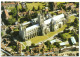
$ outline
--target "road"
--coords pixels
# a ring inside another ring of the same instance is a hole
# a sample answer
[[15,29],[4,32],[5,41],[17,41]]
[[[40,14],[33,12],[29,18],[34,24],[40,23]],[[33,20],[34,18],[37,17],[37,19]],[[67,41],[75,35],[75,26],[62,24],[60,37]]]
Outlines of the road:
[[2,49],[0,50],[10,56],[13,56],[11,54],[6,51]]

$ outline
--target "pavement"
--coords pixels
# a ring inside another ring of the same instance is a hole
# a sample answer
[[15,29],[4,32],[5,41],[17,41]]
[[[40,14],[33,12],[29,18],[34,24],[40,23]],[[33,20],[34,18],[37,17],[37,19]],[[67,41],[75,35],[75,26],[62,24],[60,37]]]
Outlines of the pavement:
[[10,56],[12,56],[10,53],[2,49],[0,50]]

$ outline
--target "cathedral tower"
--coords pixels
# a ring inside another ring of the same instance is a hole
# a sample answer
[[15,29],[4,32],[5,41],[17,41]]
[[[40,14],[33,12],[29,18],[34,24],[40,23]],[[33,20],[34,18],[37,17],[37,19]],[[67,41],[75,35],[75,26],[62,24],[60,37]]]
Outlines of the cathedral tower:
[[38,20],[40,27],[43,23],[44,25],[44,16],[41,12],[41,14],[38,14]]
[[38,15],[38,20],[40,28],[40,33],[41,35],[45,35],[45,31],[44,33],[45,30],[45,26],[46,26],[44,23],[44,15],[45,14],[41,13],[39,14]]

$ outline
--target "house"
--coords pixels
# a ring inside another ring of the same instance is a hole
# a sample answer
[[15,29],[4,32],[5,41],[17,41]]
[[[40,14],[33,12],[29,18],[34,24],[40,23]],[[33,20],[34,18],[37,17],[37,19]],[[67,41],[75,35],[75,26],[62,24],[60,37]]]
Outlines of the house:
[[73,10],[73,12],[76,7],[74,4],[75,3],[68,3],[66,4],[65,5],[66,9],[69,7],[71,7],[71,10]]
[[58,53],[59,53],[59,48],[54,48],[52,49],[55,54]]
[[9,18],[9,15],[6,9],[3,11],[5,12],[6,20],[10,19]]
[[51,40],[50,43],[52,44],[57,41],[55,40]]
[[40,44],[33,47],[30,47],[30,52],[31,54],[36,53],[40,53],[40,50],[43,49],[42,53],[43,51],[43,54],[46,47],[43,43]]
[[66,42],[62,42],[61,41],[60,46],[64,46],[69,44],[69,42],[67,40]]
[[66,13],[65,12],[63,9],[58,11],[57,10],[58,14]]
[[5,43],[1,43],[1,48],[5,50],[6,48],[7,47],[3,44]]
[[16,7],[14,6],[18,3],[12,2],[8,3],[1,3],[1,7],[2,6],[6,9],[8,7]]
[[71,39],[72,44],[76,44],[76,41],[74,37],[69,38]]
[[7,46],[5,50],[9,52],[12,52],[12,48],[8,47]]
[[17,41],[17,50],[20,55],[22,52],[22,44],[21,43]]
[[6,31],[7,27],[4,25],[1,26],[1,31],[3,34],[3,36],[6,35]]

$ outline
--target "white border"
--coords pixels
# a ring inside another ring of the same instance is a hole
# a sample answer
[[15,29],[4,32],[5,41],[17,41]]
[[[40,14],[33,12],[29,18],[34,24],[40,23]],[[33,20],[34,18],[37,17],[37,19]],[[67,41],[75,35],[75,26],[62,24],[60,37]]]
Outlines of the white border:
[[3,1],[23,1],[34,2],[79,2],[80,0],[0,0]]

